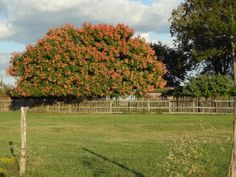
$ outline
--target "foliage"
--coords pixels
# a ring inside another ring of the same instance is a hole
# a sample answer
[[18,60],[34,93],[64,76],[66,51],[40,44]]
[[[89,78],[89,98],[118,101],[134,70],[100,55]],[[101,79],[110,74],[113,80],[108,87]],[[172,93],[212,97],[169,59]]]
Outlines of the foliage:
[[172,93],[173,96],[177,98],[180,97],[188,96],[184,94],[183,91],[184,86],[179,86],[175,88],[174,87],[174,91]]
[[167,81],[167,86],[171,87],[175,87],[179,85],[186,78],[187,72],[187,71],[191,70],[195,63],[193,60],[188,60],[189,56],[182,51],[181,49],[177,49],[171,48],[167,46],[162,44],[160,42],[155,44],[151,44],[151,46],[155,52],[157,56],[159,61],[163,62],[165,64],[167,71],[167,72],[163,78]]
[[232,73],[232,65],[233,51],[235,51],[236,27],[236,23],[234,18],[236,17],[236,1],[228,0],[185,0],[185,2],[180,4],[172,13],[171,24],[170,30],[172,35],[176,37],[176,43],[184,52],[189,53],[192,57],[189,59],[201,62],[203,62],[205,66],[203,72],[207,73],[222,74]]
[[120,96],[134,94],[141,97],[143,94],[164,86],[165,82],[162,77],[165,72],[164,65],[160,62],[156,60],[155,52],[151,48],[142,38],[133,36],[134,30],[122,24],[114,26],[104,24],[100,25],[84,24],[83,28],[75,28],[74,26],[68,25],[58,28],[51,29],[46,35],[35,44],[27,46],[26,51],[19,53],[14,53],[11,58],[11,65],[8,72],[17,79],[17,85],[14,92],[15,96],[66,96],[85,97]]
[[4,176],[2,177],[7,176],[5,177],[9,176],[14,177],[14,176],[18,176],[18,164],[16,159],[12,157],[0,157],[0,176]]
[[173,96],[173,91],[174,93],[175,88],[171,87],[164,87],[166,88],[155,90],[157,91],[153,93],[161,93],[161,97],[166,97],[166,98],[170,96]]
[[210,97],[214,97],[218,96],[227,97],[231,96],[233,86],[234,86],[233,82],[228,76],[218,75],[199,75],[198,77],[194,78],[190,78],[188,83],[187,83],[182,87],[176,88],[175,93],[174,91],[174,96],[178,97],[181,96],[200,97],[204,97],[206,98]]
[[230,91],[230,95],[234,97],[235,95],[236,97],[236,86],[233,86]]
[[12,86],[5,84],[1,83],[0,86],[0,96],[10,96],[10,92],[12,91]]

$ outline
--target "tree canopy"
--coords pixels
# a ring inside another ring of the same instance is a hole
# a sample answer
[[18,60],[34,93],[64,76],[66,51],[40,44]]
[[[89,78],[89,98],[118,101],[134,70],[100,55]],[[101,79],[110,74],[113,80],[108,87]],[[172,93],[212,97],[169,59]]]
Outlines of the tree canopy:
[[186,78],[187,74],[187,72],[191,70],[196,62],[192,60],[190,60],[188,55],[184,53],[181,49],[176,48],[171,48],[166,45],[164,45],[159,42],[160,43],[157,43],[151,44],[151,46],[155,52],[158,58],[158,60],[164,63],[167,70],[167,72],[164,76],[163,78],[167,81],[167,86],[172,87],[176,87],[180,85]]
[[184,52],[189,53],[193,60],[204,63],[204,71],[202,71],[206,73],[221,74],[232,74],[232,60],[235,56],[236,24],[235,15],[236,17],[236,1],[230,0],[185,0],[185,2],[180,4],[172,13],[171,24],[170,30],[172,35],[176,37],[176,43]]
[[186,96],[198,98],[199,97],[205,97],[205,98],[221,96],[224,97],[228,97],[232,96],[232,92],[234,89],[234,85],[233,80],[228,77],[229,76],[219,75],[198,75],[200,76],[194,78],[190,78],[187,83],[186,82],[184,86],[178,88],[174,91],[174,95],[177,97]]
[[133,36],[134,30],[122,24],[114,26],[103,24],[98,25],[84,24],[83,28],[77,28],[71,25],[66,25],[62,27],[50,29],[48,33],[41,39],[32,45],[28,45],[25,51],[20,53],[14,53],[11,58],[10,66],[8,70],[10,74],[16,78],[16,87],[13,93],[14,96],[63,96],[86,97],[96,97],[109,96],[113,97],[133,94],[140,96],[157,88],[161,88],[166,84],[162,77],[166,72],[163,63],[156,60],[155,52],[152,49],[142,38]]

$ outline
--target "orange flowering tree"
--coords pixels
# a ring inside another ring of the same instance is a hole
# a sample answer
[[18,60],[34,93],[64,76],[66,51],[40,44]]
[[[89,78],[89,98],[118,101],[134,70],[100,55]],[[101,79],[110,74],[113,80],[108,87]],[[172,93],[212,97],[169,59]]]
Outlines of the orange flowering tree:
[[163,64],[156,60],[155,53],[147,43],[141,37],[134,37],[134,31],[127,26],[120,24],[114,26],[102,24],[100,25],[84,24],[83,28],[77,28],[71,25],[66,25],[59,28],[50,29],[48,33],[41,39],[37,41],[34,45],[28,45],[23,53],[16,53],[12,54],[10,64],[8,70],[11,75],[16,78],[16,86],[13,93],[14,96],[22,96],[26,97],[31,96],[63,96],[86,97],[96,97],[109,96],[113,97],[122,96],[133,94],[140,96],[157,88],[163,88],[166,82],[162,78],[166,71]]

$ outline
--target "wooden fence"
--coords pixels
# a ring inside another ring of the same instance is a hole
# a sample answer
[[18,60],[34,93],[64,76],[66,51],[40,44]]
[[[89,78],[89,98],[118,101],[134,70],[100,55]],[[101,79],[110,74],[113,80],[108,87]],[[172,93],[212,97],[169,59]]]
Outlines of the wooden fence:
[[75,112],[90,113],[120,113],[139,112],[162,113],[196,113],[215,114],[213,113],[220,114],[226,114],[233,113],[234,109],[234,100],[179,100],[173,99],[175,100],[147,100],[125,101],[116,101],[112,100],[102,101],[81,101],[77,103],[70,104],[62,102],[55,102],[51,104],[34,105],[34,102],[29,100],[25,101],[14,101],[13,104],[11,100],[5,101],[0,101],[0,111],[9,111],[13,109],[19,108],[22,106],[29,106],[31,111],[48,112],[60,112],[71,113]]
[[12,100],[10,98],[6,97],[0,97],[0,112],[5,112],[10,111],[11,107],[11,104]]

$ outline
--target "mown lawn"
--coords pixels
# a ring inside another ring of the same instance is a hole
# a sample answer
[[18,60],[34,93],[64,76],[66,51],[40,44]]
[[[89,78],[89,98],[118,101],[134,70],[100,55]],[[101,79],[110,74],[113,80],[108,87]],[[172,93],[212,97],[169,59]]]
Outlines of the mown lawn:
[[[156,177],[175,176],[179,175],[186,176],[200,176],[223,177],[227,175],[227,170],[230,158],[231,148],[232,116],[224,115],[172,115],[150,114],[59,114],[33,113],[29,112],[27,116],[27,138],[28,154],[27,171],[25,176],[30,177]],[[20,117],[20,112],[13,112],[9,113],[0,113],[0,174],[3,173],[9,176],[17,176],[17,162],[5,163],[4,158],[12,156],[8,146],[9,142],[13,142],[15,154],[19,155],[20,141],[19,129]]]

